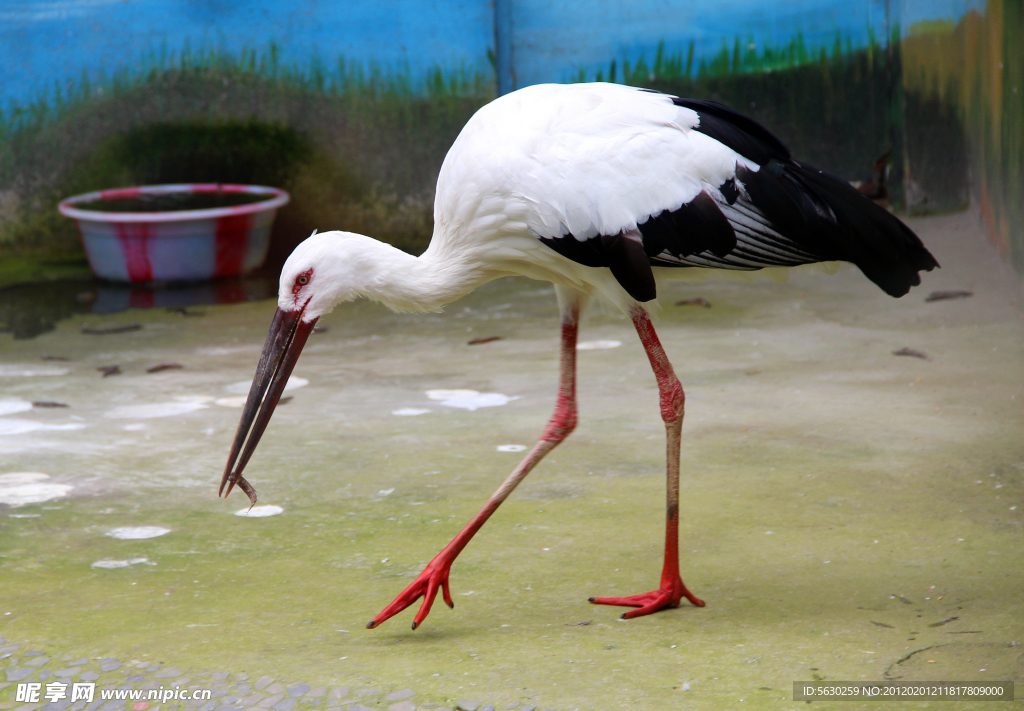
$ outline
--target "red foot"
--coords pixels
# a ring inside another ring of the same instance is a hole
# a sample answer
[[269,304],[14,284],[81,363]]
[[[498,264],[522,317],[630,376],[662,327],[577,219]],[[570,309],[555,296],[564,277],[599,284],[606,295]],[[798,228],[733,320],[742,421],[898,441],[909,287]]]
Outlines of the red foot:
[[629,619],[646,615],[668,608],[677,608],[681,601],[684,596],[695,606],[702,607],[706,604],[690,592],[685,586],[680,578],[676,577],[675,581],[663,581],[660,589],[646,593],[625,597],[593,597],[588,600],[595,604],[599,604],[636,607],[640,609],[628,611],[621,616],[622,619]]
[[453,560],[445,562],[441,560],[444,553],[441,553],[426,568],[399,596],[371,621],[367,625],[367,629],[372,629],[407,608],[422,596],[424,600],[412,624],[412,630],[416,629],[428,615],[437,593],[439,586],[442,590],[443,598],[448,606],[453,609],[454,605],[450,593],[448,579],[450,568]]

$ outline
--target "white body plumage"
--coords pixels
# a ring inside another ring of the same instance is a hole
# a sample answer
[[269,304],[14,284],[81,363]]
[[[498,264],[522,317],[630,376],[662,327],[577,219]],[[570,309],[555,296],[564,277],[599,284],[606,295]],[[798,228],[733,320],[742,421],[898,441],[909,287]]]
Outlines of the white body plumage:
[[[281,273],[281,307],[295,307],[290,288],[297,275],[316,263],[318,287],[306,312],[310,319],[328,311],[338,302],[364,295],[399,311],[434,311],[491,279],[518,274],[601,295],[624,308],[634,302],[605,268],[586,267],[563,257],[539,241],[539,236],[582,239],[633,229],[653,214],[678,208],[704,189],[717,193],[717,186],[734,176],[737,162],[757,170],[757,166],[715,140],[692,130],[698,121],[696,112],[672,105],[669,97],[614,84],[538,85],[509,94],[483,107],[469,121],[449,151],[440,171],[434,206],[435,229],[428,250],[417,258],[370,238],[346,232],[320,232],[299,245]],[[684,277],[683,270],[658,270],[659,277]]]
[[[417,258],[368,237],[341,232],[317,233],[294,250],[281,275],[280,307],[290,309],[307,300],[304,318],[315,318],[342,301],[365,295],[400,311],[434,311],[489,280],[508,275],[522,275],[602,297],[625,309],[653,297],[654,279],[701,277],[724,270],[766,270],[773,279],[790,267],[809,263],[833,272],[837,260],[853,261],[889,293],[904,292],[930,264],[898,265],[889,251],[881,254],[861,223],[850,227],[844,211],[878,211],[869,217],[899,239],[914,241],[899,248],[920,249],[915,236],[882,209],[859,197],[847,184],[791,160],[787,149],[762,127],[720,105],[686,100],[615,84],[537,85],[508,94],[483,107],[470,119],[448,153],[440,171],[434,205],[434,232],[428,249]],[[885,284],[868,270],[902,268],[895,286]],[[299,292],[293,288],[297,275],[311,271],[311,282]],[[628,269],[619,264],[628,257],[634,261]]]

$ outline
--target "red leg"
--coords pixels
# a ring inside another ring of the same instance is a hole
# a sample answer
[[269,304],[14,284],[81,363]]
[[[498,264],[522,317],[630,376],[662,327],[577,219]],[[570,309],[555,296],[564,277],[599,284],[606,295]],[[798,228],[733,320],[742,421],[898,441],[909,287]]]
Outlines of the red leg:
[[668,607],[677,608],[684,596],[693,604],[700,607],[706,604],[687,589],[680,577],[678,560],[679,484],[680,441],[685,401],[684,391],[663,349],[646,312],[637,306],[630,315],[648,356],[659,386],[662,418],[665,423],[667,434],[667,510],[666,539],[663,570],[659,590],[627,597],[596,597],[589,600],[596,604],[631,606],[639,608],[622,614],[622,618],[626,619],[646,615]]
[[415,581],[366,626],[372,629],[408,607],[422,596],[424,600],[412,624],[412,629],[416,629],[429,613],[439,587],[447,606],[454,608],[449,589],[448,578],[450,569],[456,558],[493,513],[540,460],[574,430],[577,420],[575,376],[578,323],[581,305],[578,300],[564,306],[562,320],[560,382],[555,411],[538,442],[481,509],[455,538],[433,559]]

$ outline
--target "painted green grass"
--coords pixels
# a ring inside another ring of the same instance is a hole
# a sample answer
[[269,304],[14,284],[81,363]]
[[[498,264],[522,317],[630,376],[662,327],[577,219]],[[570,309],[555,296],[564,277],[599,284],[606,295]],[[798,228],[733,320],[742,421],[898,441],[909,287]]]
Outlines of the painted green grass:
[[830,44],[810,44],[800,31],[783,44],[761,43],[752,36],[734,37],[711,56],[697,57],[695,41],[673,50],[662,40],[653,55],[613,58],[605,68],[592,72],[582,68],[565,78],[567,82],[608,81],[648,88],[679,96],[713,100],[729,106],[757,120],[782,139],[797,158],[853,181],[871,177],[877,157],[891,150],[890,201],[897,209],[902,207],[903,100],[900,82],[900,29],[896,25],[887,43],[869,27],[866,43],[857,47],[850,36],[837,31]]
[[[708,57],[695,58],[695,41],[691,40],[686,46],[675,51],[668,49],[665,40],[660,41],[652,59],[643,54],[631,61],[628,57],[610,60],[607,71],[600,69],[591,74],[584,67],[566,77],[569,82],[601,81],[618,82],[636,86],[646,86],[656,81],[700,80],[752,73],[768,73],[791,69],[814,63],[827,63],[836,67],[855,60],[862,54],[866,54],[869,64],[885,61],[886,45],[880,42],[872,27],[868,27],[868,42],[862,46],[854,46],[852,38],[837,31],[831,45],[812,45],[807,43],[802,32],[797,32],[786,44],[759,43],[751,34],[746,37],[737,36],[730,42],[724,42],[718,52]],[[896,45],[899,41],[899,27],[893,30],[891,44]]]
[[891,150],[890,201],[897,206],[901,205],[900,172],[902,163],[903,111],[899,80],[900,46],[894,37],[891,53],[873,35],[866,46],[854,48],[850,39],[837,34],[831,47],[810,47],[798,33],[787,45],[776,47],[738,38],[709,60],[696,62],[692,48],[672,54],[662,45],[651,62],[643,56],[631,63],[620,62],[627,83],[681,96],[718,101],[750,116],[776,134],[799,159],[853,181],[870,178],[877,157]]
[[233,52],[214,46],[193,47],[186,41],[181,51],[172,51],[164,44],[160,49],[144,52],[136,63],[123,65],[111,73],[102,72],[92,75],[84,71],[77,80],[55,81],[52,91],[41,94],[35,101],[24,105],[13,103],[0,109],[0,142],[11,140],[24,132],[33,132],[95,101],[128,94],[151,83],[162,75],[171,73],[185,75],[200,73],[213,73],[223,77],[256,77],[266,82],[296,91],[375,100],[386,98],[403,101],[422,95],[437,103],[464,97],[494,96],[496,86],[492,75],[465,67],[447,68],[436,66],[417,79],[407,65],[389,69],[373,62],[367,63],[351,60],[342,55],[331,65],[315,53],[307,64],[282,62],[277,44],[271,42],[264,48],[249,47]]

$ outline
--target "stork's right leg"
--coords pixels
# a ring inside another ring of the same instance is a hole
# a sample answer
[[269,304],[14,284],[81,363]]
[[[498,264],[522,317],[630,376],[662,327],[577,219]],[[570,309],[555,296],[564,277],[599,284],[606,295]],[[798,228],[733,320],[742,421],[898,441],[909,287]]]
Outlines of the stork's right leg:
[[680,443],[685,401],[684,391],[668,359],[645,310],[637,306],[631,314],[637,332],[645,348],[659,387],[662,418],[665,424],[667,437],[667,501],[666,534],[663,569],[659,589],[649,592],[626,597],[604,597],[590,598],[591,603],[637,607],[621,616],[626,619],[649,614],[662,609],[677,607],[684,596],[694,605],[703,607],[705,603],[690,592],[680,577],[678,555]]
[[449,571],[456,558],[493,513],[540,460],[572,432],[577,423],[576,389],[576,347],[579,319],[584,301],[581,295],[560,290],[560,306],[562,315],[560,379],[555,411],[538,442],[482,508],[456,537],[431,561],[417,579],[367,625],[371,629],[400,612],[420,598],[424,600],[412,624],[412,629],[416,629],[429,613],[439,588],[447,605],[454,608],[448,585]]

